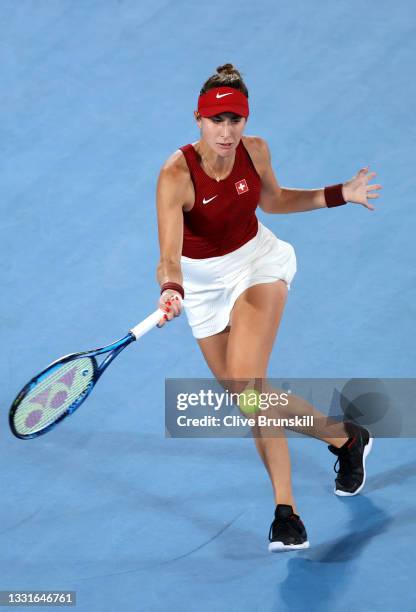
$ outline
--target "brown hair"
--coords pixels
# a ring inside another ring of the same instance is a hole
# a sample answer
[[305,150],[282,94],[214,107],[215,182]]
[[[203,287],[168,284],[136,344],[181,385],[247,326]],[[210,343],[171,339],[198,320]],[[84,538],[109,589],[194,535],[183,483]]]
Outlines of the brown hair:
[[207,93],[212,88],[225,86],[234,88],[240,91],[248,98],[248,90],[240,73],[232,64],[228,63],[216,68],[217,73],[213,75],[205,82],[200,91],[200,95]]

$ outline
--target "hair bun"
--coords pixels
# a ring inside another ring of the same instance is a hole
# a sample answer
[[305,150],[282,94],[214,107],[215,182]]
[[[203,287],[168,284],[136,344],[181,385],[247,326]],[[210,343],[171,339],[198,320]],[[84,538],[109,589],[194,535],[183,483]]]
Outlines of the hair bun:
[[225,74],[231,74],[235,73],[239,75],[240,77],[240,74],[238,70],[231,63],[227,63],[227,64],[217,67],[217,73],[220,74],[224,73]]
[[242,75],[232,63],[226,63],[226,64],[218,66],[215,73],[206,80],[200,91],[200,95],[207,93],[211,88],[226,87],[231,87],[241,91],[248,99],[248,91],[243,79]]

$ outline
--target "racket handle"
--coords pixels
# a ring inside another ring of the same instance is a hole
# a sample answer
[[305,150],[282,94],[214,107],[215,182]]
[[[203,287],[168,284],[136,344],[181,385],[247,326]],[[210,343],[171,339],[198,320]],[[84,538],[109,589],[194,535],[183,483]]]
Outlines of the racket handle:
[[137,340],[143,335],[152,329],[160,320],[164,316],[165,312],[160,309],[159,308],[141,322],[131,329],[130,328],[130,332],[134,335],[136,340]]

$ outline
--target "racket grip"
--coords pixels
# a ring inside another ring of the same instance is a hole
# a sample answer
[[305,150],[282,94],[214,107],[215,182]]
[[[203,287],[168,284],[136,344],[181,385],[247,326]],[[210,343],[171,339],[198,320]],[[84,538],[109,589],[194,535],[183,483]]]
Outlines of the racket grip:
[[152,329],[160,320],[164,316],[165,312],[162,309],[158,309],[155,311],[141,322],[131,329],[130,328],[130,332],[134,335],[137,340],[143,335]]

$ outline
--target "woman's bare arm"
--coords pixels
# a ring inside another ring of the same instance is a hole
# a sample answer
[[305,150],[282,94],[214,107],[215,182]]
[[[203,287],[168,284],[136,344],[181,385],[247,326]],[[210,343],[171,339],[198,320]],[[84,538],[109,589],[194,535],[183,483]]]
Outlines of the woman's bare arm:
[[157,269],[157,279],[160,285],[168,281],[182,284],[182,275],[180,263],[183,241],[183,208],[188,177],[183,169],[174,164],[166,164],[160,172],[157,185],[157,212],[160,253],[160,259]]

